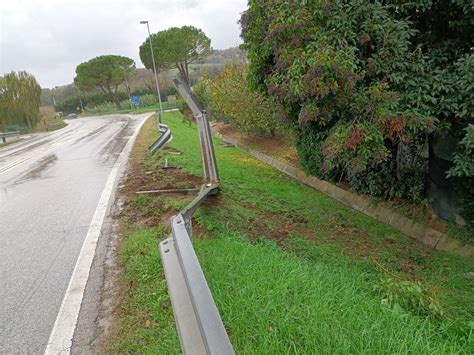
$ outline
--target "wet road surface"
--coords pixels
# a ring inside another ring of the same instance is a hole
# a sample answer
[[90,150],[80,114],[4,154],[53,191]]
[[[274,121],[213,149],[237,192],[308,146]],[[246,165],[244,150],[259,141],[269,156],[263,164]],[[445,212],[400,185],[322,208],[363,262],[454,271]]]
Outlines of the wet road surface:
[[58,131],[37,136],[0,149],[0,353],[43,353],[53,326],[77,258],[111,169],[125,145],[146,115],[136,116],[110,116],[70,120],[67,127]]

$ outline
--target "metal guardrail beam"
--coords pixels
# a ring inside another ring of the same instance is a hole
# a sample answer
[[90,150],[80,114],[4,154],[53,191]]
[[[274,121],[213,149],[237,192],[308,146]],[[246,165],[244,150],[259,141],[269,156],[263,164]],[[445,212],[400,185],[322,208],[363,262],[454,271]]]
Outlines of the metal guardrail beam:
[[158,128],[161,134],[159,138],[148,148],[151,153],[153,154],[157,151],[161,149],[167,143],[171,141],[173,137],[172,136],[171,131],[167,125],[159,123]]
[[13,131],[11,132],[6,132],[0,133],[0,138],[2,139],[3,143],[6,143],[6,138],[12,137],[14,136],[18,138],[19,138],[20,131]]
[[203,168],[204,178],[206,182],[210,182],[212,183],[219,182],[219,178],[216,161],[215,154],[213,146],[212,137],[208,120],[207,115],[204,110],[200,115],[196,116],[196,120],[198,128],[199,138],[201,150]]
[[[182,350],[186,354],[201,354],[230,355],[234,354],[232,346],[193,247],[192,242],[192,215],[206,197],[218,192],[219,180],[211,133],[206,113],[186,83],[178,77],[174,82],[178,91],[195,115],[198,129],[203,167],[204,178],[207,183],[203,185],[197,197],[178,214],[171,218],[172,233],[168,238],[161,242],[159,247],[168,287]],[[166,125],[167,131],[162,131],[162,135],[150,148],[161,145],[169,129]],[[165,125],[160,125],[160,131]]]
[[219,176],[218,172],[210,127],[208,121],[207,113],[192,92],[189,86],[181,77],[177,76],[173,81],[174,84],[178,92],[195,116],[198,129],[204,176],[205,181],[213,183],[219,182]]
[[189,231],[191,227],[191,218],[194,211],[199,205],[218,185],[209,184],[204,186],[199,195],[177,215],[171,218],[172,235],[160,243],[160,252],[170,295],[182,349],[185,354],[234,354],[233,349],[198,260],[193,248]]
[[195,116],[201,115],[204,110],[202,105],[196,97],[187,83],[178,75],[173,80],[174,85],[182,99],[184,100]]

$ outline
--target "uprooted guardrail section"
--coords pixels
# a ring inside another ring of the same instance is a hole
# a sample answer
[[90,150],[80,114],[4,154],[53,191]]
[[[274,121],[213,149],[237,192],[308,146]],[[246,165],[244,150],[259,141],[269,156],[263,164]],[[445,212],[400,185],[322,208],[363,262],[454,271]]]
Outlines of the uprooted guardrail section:
[[[197,123],[205,183],[202,187],[197,197],[181,211],[171,218],[172,233],[168,238],[161,242],[159,247],[172,306],[182,350],[185,354],[234,354],[233,349],[192,244],[192,214],[206,197],[218,193],[219,185],[219,179],[211,133],[206,112],[194,96],[190,88],[181,78],[177,77],[174,83],[180,95],[192,111]],[[163,147],[171,138],[171,132],[166,125],[159,124],[161,135],[149,148],[152,153]]]

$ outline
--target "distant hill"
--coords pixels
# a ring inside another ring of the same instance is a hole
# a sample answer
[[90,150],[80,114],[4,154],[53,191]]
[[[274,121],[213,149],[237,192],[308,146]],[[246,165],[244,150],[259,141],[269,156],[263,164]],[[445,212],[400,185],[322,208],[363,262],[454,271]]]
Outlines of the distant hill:
[[[204,63],[190,64],[190,72],[191,82],[194,82],[206,73],[213,74],[222,70],[224,63],[234,61],[242,62],[246,60],[246,53],[237,47],[233,47],[223,50],[213,50],[212,54],[208,57]],[[41,102],[41,106],[50,106],[61,102],[73,96],[78,96],[80,92],[72,82],[71,84],[60,86],[50,89],[48,88],[42,89]],[[152,71],[144,68],[137,68],[134,74],[127,78],[128,84],[131,92],[155,92],[155,86],[154,77]],[[162,92],[169,93],[174,90],[171,79],[178,71],[174,69],[159,73],[159,79],[160,87]],[[128,91],[124,84],[119,90],[126,92]],[[100,91],[97,90],[93,92],[81,93],[85,95],[89,94]]]

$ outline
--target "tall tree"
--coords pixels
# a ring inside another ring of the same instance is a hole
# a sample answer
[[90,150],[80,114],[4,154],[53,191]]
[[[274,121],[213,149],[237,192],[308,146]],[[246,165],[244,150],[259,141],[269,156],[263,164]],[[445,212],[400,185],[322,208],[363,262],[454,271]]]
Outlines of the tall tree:
[[104,55],[92,59],[86,62],[79,64],[76,68],[76,76],[73,81],[80,90],[87,91],[98,88],[108,95],[113,103],[119,108],[121,108],[117,95],[118,87],[125,82],[126,76],[130,74],[135,68],[135,63],[131,58],[115,55]]
[[[180,74],[186,82],[189,82],[189,70],[188,65],[194,62],[200,61],[204,59],[212,53],[211,42],[202,30],[191,26],[184,26],[180,28],[174,27],[151,35],[151,39],[155,61],[157,68],[169,69],[173,68],[177,68]],[[147,38],[139,48],[140,57],[146,68],[153,70],[153,65],[149,38]]]
[[16,72],[12,72],[0,78],[0,130],[4,130],[7,125],[18,125],[30,128],[36,124],[39,118],[39,111],[41,92],[41,88],[33,75],[24,71]]

